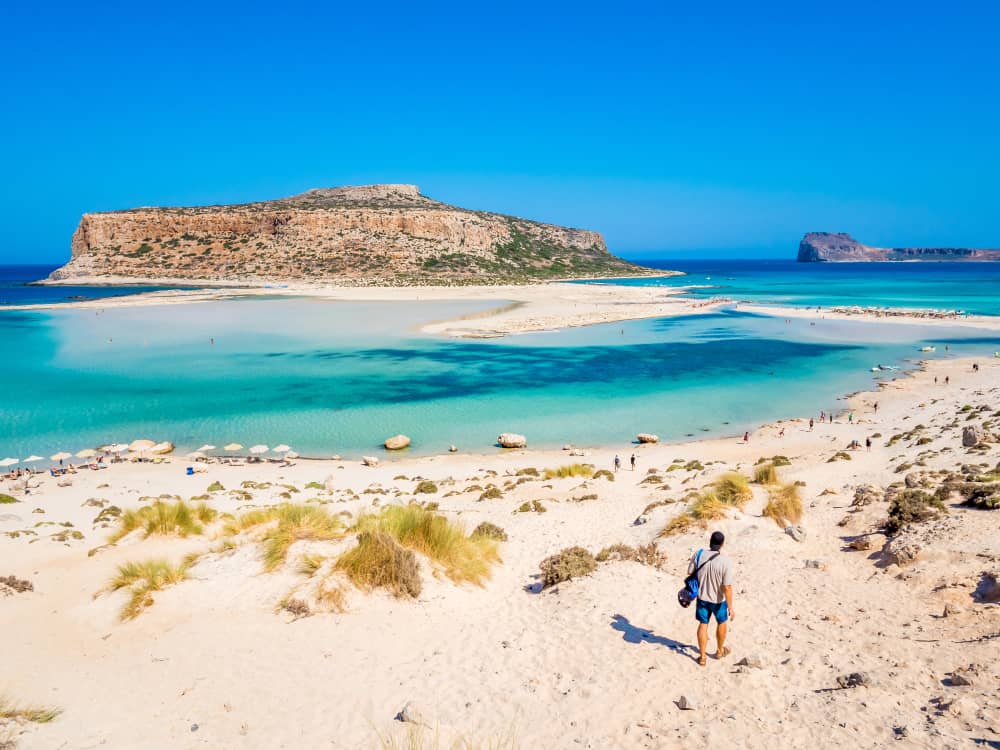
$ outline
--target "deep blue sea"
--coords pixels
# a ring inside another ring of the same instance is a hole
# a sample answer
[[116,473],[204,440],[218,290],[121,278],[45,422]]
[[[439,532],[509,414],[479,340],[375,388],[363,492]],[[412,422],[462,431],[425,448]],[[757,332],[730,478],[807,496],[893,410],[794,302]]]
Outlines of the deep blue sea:
[[139,286],[31,286],[30,283],[45,278],[59,266],[49,265],[0,265],[0,307],[12,305],[39,304],[52,304],[90,299],[97,299],[179,287]]
[[[304,455],[361,455],[375,450],[383,438],[402,431],[414,439],[413,453],[439,452],[454,444],[464,451],[488,451],[500,431],[524,432],[532,445],[615,445],[626,451],[635,433],[649,430],[670,441],[711,434],[737,434],[766,420],[835,410],[843,395],[900,373],[872,374],[873,364],[913,367],[922,345],[937,345],[936,356],[991,355],[1000,345],[996,332],[875,322],[785,319],[723,309],[692,317],[635,321],[486,340],[454,340],[419,334],[420,324],[476,312],[488,306],[481,302],[355,303],[286,298],[248,298],[185,305],[0,311],[0,336],[9,354],[0,373],[0,455],[20,458],[143,438],[173,441],[184,451],[206,444],[288,444]],[[717,282],[724,288],[699,293],[795,304],[901,304],[996,313],[997,265],[864,266],[804,266],[775,262],[671,263],[692,275],[668,283]],[[88,296],[103,290],[85,287]]]

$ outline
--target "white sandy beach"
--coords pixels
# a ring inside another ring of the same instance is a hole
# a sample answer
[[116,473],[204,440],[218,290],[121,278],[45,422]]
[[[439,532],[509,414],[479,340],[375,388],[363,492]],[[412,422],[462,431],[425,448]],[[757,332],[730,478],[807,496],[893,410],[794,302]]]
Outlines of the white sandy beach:
[[[577,748],[751,747],[954,748],[1000,741],[997,651],[1000,605],[988,601],[989,574],[1000,575],[1000,511],[971,510],[952,502],[947,516],[903,532],[917,558],[900,566],[883,549],[887,502],[851,508],[858,485],[888,486],[908,473],[1000,462],[997,443],[970,454],[961,441],[969,404],[984,421],[1000,404],[1000,362],[984,359],[977,374],[968,361],[934,361],[924,370],[850,399],[855,422],[807,424],[807,415],[764,426],[749,436],[670,445],[611,445],[574,458],[561,451],[497,451],[490,455],[384,456],[376,469],[355,462],[298,460],[294,467],[202,465],[192,478],[180,456],[160,465],[126,463],[75,475],[68,487],[45,475],[33,480],[30,495],[3,483],[19,502],[0,506],[0,532],[0,549],[0,574],[30,581],[35,590],[0,597],[4,653],[0,692],[12,700],[62,710],[51,723],[7,725],[21,748],[370,747],[422,737],[428,747],[449,747],[460,737],[472,747]],[[348,588],[345,613],[322,611],[298,619],[277,607],[290,594],[308,599],[312,580],[297,568],[304,553],[339,554],[349,542],[298,542],[276,572],[263,573],[259,546],[249,541],[199,558],[187,580],[155,594],[153,604],[133,621],[119,621],[124,593],[97,594],[122,562],[219,549],[220,524],[188,538],[131,535],[100,550],[112,528],[94,527],[101,500],[127,510],[160,495],[196,496],[218,481],[228,490],[211,493],[210,506],[231,513],[279,502],[284,488],[252,489],[243,501],[228,492],[248,480],[293,485],[292,499],[311,498],[352,518],[374,506],[432,500],[467,529],[487,520],[508,533],[491,579],[482,587],[454,584],[422,558],[423,591],[415,602]],[[565,547],[647,544],[684,506],[683,495],[729,469],[750,473],[758,458],[781,454],[792,463],[778,470],[782,482],[802,482],[804,540],[796,541],[761,512],[767,493],[756,485],[752,502],[710,527],[724,530],[737,573],[729,658],[696,665],[694,611],[679,608],[675,599],[691,552],[707,543],[708,528],[658,540],[667,562],[662,570],[632,562],[604,562],[592,574],[538,592],[539,561]],[[638,471],[621,470],[613,480],[517,478],[515,471],[586,461],[610,469],[614,454],[638,456]],[[852,440],[875,435],[873,450],[849,451],[850,460],[829,460]],[[869,686],[841,689],[836,678],[858,671],[869,675]],[[416,706],[426,727],[394,720],[408,702]],[[949,675],[972,664],[971,685],[953,685]],[[436,481],[438,493],[413,495],[418,477]],[[666,471],[676,459],[701,461],[705,469]],[[480,485],[501,486],[502,498],[479,501]],[[547,512],[514,512],[523,502],[541,500]],[[852,550],[847,543],[871,533],[870,550]],[[632,523],[651,502],[676,500],[648,511],[645,524]],[[53,541],[51,534],[79,530],[82,540]],[[925,427],[888,448],[888,438],[917,426]],[[681,695],[697,703],[693,711],[678,708]],[[307,489],[306,483],[328,481],[331,490]],[[664,483],[643,482],[652,468]]]

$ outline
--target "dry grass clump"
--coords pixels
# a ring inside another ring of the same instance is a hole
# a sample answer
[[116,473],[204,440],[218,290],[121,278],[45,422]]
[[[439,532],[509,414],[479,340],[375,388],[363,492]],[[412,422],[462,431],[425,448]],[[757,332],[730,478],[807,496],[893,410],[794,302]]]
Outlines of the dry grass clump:
[[113,592],[123,588],[128,588],[131,594],[129,600],[120,612],[120,618],[124,621],[131,620],[140,614],[144,609],[153,604],[152,592],[158,591],[187,579],[187,572],[193,560],[188,558],[178,565],[173,565],[162,559],[151,559],[139,562],[128,562],[119,566],[117,574],[109,582],[104,590]]
[[418,483],[414,490],[415,494],[434,494],[438,492],[438,487],[435,482],[428,480],[423,480]]
[[500,541],[508,541],[508,536],[504,529],[490,522],[482,522],[474,529],[470,536],[475,537],[483,537]]
[[146,537],[156,534],[165,535],[175,535],[183,537],[202,534],[203,530],[202,524],[210,522],[218,515],[216,511],[203,503],[192,505],[180,500],[174,503],[157,500],[150,505],[135,509],[126,510],[121,514],[118,528],[108,540],[114,543],[136,529],[142,529]]
[[492,565],[500,560],[496,540],[483,536],[467,536],[461,525],[455,523],[442,516],[414,505],[386,507],[379,515],[365,515],[359,518],[355,528],[359,531],[376,531],[386,533],[404,547],[421,553],[443,567],[446,575],[455,582],[465,581],[479,585],[491,575]]
[[311,616],[312,611],[307,602],[301,599],[293,597],[288,597],[283,599],[279,603],[279,609],[287,612],[293,615],[295,619]]
[[752,480],[754,484],[765,485],[773,485],[779,482],[776,469],[774,463],[766,463],[755,466]]
[[606,479],[609,481],[614,481],[615,479],[614,474],[610,470],[606,469],[601,469],[593,473],[592,479]]
[[299,560],[299,572],[305,575],[310,576],[314,575],[322,566],[327,559],[327,556],[316,554],[305,554]]
[[578,477],[585,477],[590,478],[594,476],[594,466],[590,464],[574,463],[554,468],[549,468],[544,470],[544,478],[548,479]]
[[61,709],[49,707],[18,705],[4,695],[0,695],[0,720],[11,721],[23,721],[42,724],[51,722],[61,713]]
[[540,474],[537,468],[533,467],[526,467],[521,469],[516,472],[516,476],[521,477],[539,477]]
[[413,552],[402,547],[393,536],[382,531],[372,530],[358,533],[358,544],[338,558],[335,568],[344,572],[355,585],[363,589],[385,588],[398,597],[417,598],[421,592],[422,586],[417,559]]
[[713,484],[715,493],[724,504],[733,506],[742,509],[752,498],[752,493],[747,476],[734,472],[729,472],[719,477]]
[[795,484],[785,484],[777,488],[768,489],[769,499],[763,510],[762,515],[771,518],[779,527],[784,528],[790,525],[798,523],[801,519],[803,510],[799,489]]
[[494,499],[499,499],[503,497],[502,491],[497,487],[491,486],[480,494],[479,501]]
[[340,539],[343,535],[343,525],[339,516],[332,515],[323,508],[314,505],[294,504],[282,504],[273,509],[273,514],[278,523],[265,532],[262,539],[264,546],[264,570],[272,571],[285,562],[290,548],[296,542],[306,540],[318,541]]
[[655,542],[651,542],[645,545],[634,547],[620,543],[602,549],[595,557],[597,562],[618,561],[632,561],[659,569],[663,568],[668,560],[666,554],[660,551]]
[[545,558],[540,564],[543,589],[571,579],[587,575],[595,570],[597,566],[594,556],[587,550],[578,546],[563,549],[558,553]]
[[210,493],[224,491],[225,489],[223,485],[218,481],[213,481],[207,488],[206,492]]
[[947,509],[943,502],[940,498],[918,489],[906,489],[898,493],[891,501],[885,526],[885,532],[889,535],[897,534],[904,526],[913,523],[919,523],[935,519],[947,513]]
[[837,451],[831,458],[827,460],[827,463],[831,463],[835,462],[839,460],[845,460],[849,461],[852,460],[852,456],[845,451]]
[[0,504],[11,504],[19,502],[17,499],[9,495],[0,493]]

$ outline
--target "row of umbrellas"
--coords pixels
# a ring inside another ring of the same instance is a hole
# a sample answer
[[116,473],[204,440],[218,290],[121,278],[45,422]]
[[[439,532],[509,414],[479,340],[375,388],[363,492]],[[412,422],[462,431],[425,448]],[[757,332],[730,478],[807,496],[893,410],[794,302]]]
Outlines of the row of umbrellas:
[[[74,454],[62,451],[49,456],[49,460],[58,462],[75,457],[83,459],[93,458],[99,453],[119,453],[127,451],[137,453],[170,453],[174,446],[168,442],[157,443],[151,440],[136,440],[129,444],[114,443],[95,449],[83,449]],[[260,444],[249,447],[249,452],[254,455],[262,455],[271,451],[275,453],[284,454],[286,458],[295,458],[299,457],[288,445],[282,444],[271,449],[267,445]],[[8,457],[0,459],[0,467],[9,467],[19,463],[32,463],[45,460],[43,456],[32,455],[24,459]],[[195,451],[188,454],[189,458],[205,457],[205,452],[215,450],[217,446],[205,444]],[[224,445],[223,450],[230,453],[244,450],[243,445],[236,443]]]

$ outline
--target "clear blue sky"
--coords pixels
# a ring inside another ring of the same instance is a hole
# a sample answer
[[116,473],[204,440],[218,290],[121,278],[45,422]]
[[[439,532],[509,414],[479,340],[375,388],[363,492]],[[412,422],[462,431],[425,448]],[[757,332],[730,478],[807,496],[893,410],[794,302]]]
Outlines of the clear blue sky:
[[745,3],[635,3],[587,4],[503,3],[90,3],[7,4],[0,20],[2,178],[0,182],[0,262],[60,262],[68,257],[70,236],[81,213],[144,205],[232,202],[283,196],[313,187],[390,181],[418,183],[429,196],[453,203],[603,231],[613,251],[635,257],[679,252],[790,257],[805,230],[846,230],[870,244],[1000,246],[1000,3],[859,3]]

